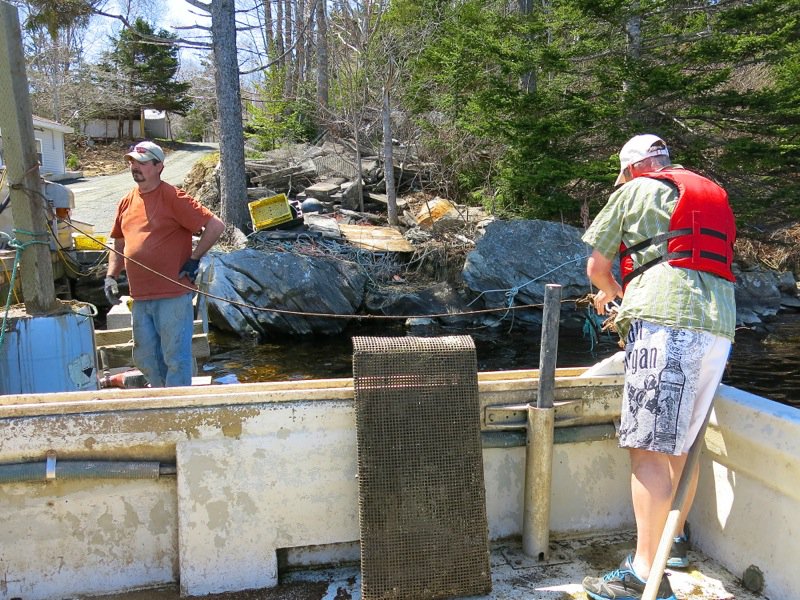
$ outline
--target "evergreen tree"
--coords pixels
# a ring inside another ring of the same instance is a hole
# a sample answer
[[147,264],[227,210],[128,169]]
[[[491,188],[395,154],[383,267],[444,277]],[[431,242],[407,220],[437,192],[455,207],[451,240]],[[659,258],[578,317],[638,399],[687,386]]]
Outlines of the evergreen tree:
[[442,163],[450,163],[458,195],[478,197],[494,208],[528,216],[577,218],[588,202],[603,204],[617,171],[616,151],[629,136],[645,132],[660,134],[671,144],[675,159],[714,178],[727,187],[741,215],[762,203],[765,197],[788,209],[800,208],[797,190],[798,89],[800,0],[555,0],[537,3],[524,12],[509,10],[508,4],[477,0],[451,4],[428,0],[397,0],[392,8],[405,30],[419,32],[434,23],[435,32],[423,37],[412,32],[412,39],[425,39],[412,63],[413,76],[403,98],[431,133],[428,146]]
[[112,40],[114,48],[107,56],[107,70],[121,74],[121,90],[138,106],[177,113],[185,115],[191,105],[191,100],[187,94],[191,83],[174,80],[179,66],[177,46],[172,42],[178,37],[162,29],[155,33],[151,25],[142,19],[137,17],[131,28],[122,30],[118,38]]

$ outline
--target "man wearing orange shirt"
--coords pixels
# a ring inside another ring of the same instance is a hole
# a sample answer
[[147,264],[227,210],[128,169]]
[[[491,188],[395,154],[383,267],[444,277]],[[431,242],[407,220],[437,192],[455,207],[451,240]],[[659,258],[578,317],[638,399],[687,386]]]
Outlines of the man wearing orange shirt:
[[[161,180],[161,173],[164,167],[164,151],[154,142],[144,141],[135,145],[126,156],[136,186],[118,204],[111,236],[114,240],[114,252],[110,253],[104,288],[108,300],[113,304],[119,304],[119,290],[116,279],[124,268],[127,274],[131,296],[134,300],[132,310],[134,346],[133,355],[134,363],[143,373],[152,387],[191,386],[192,369],[193,297],[200,258],[215,244],[226,226],[221,220],[183,191]],[[196,246],[192,248],[192,235],[200,232]]]

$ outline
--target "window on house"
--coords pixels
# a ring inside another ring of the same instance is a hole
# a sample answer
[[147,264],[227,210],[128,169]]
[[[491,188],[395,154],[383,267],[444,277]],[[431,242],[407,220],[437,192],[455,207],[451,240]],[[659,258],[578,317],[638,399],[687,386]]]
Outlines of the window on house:
[[41,139],[35,139],[36,145],[37,156],[38,162],[40,166],[43,164],[43,160],[42,143]]

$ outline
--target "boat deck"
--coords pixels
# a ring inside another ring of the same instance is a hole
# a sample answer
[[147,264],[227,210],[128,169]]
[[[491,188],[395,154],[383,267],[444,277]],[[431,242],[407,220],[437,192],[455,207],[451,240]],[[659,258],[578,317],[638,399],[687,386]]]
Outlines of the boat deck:
[[[551,541],[550,560],[541,563],[524,555],[519,540],[503,540],[492,544],[491,560],[493,588],[489,595],[471,598],[477,600],[587,600],[580,583],[585,575],[600,575],[617,567],[633,547],[635,537],[633,531],[620,533]],[[360,600],[361,577],[358,564],[334,568],[289,572],[281,578],[280,586],[267,590],[253,590],[203,596],[204,600]],[[730,573],[714,561],[697,551],[689,551],[691,565],[687,570],[666,570],[678,600],[765,600],[764,596],[745,589],[740,577]],[[179,596],[178,585],[156,589],[99,597],[105,600],[177,600]]]

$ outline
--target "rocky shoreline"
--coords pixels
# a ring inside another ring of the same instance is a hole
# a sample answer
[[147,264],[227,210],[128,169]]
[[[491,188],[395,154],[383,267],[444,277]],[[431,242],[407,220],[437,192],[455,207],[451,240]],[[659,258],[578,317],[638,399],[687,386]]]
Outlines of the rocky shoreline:
[[[416,329],[487,327],[539,328],[542,318],[541,308],[546,284],[562,285],[561,323],[563,327],[585,328],[588,310],[576,302],[593,291],[584,271],[590,249],[580,239],[583,230],[564,223],[536,220],[500,220],[478,208],[459,205],[419,190],[425,179],[424,165],[410,166],[414,161],[395,167],[403,195],[397,199],[401,225],[391,227],[386,224],[385,179],[381,162],[365,153],[361,167],[361,196],[353,197],[355,171],[342,158],[348,149],[328,141],[319,146],[302,145],[274,151],[262,160],[248,162],[248,201],[282,193],[292,200],[292,223],[254,233],[228,228],[221,249],[212,251],[201,263],[200,288],[207,293],[208,312],[212,326],[251,339],[281,336],[338,335],[353,319],[391,319]],[[778,271],[738,256],[733,268],[736,275],[737,326],[757,329],[781,311],[800,311],[797,280],[792,270]],[[206,206],[218,212],[220,202],[217,166],[212,161],[200,160],[185,179],[183,187]],[[101,282],[89,277],[77,282],[75,297],[107,310]]]
[[[489,327],[506,325],[512,320],[517,327],[539,328],[546,284],[562,285],[562,324],[566,327],[583,327],[586,310],[574,301],[592,292],[585,274],[585,262],[590,250],[580,239],[581,230],[570,225],[536,220],[492,221],[481,228],[473,249],[464,255],[460,269],[448,268],[458,274],[436,278],[422,276],[415,280],[407,267],[410,261],[398,258],[377,277],[373,266],[357,254],[326,252],[324,237],[313,238],[314,228],[301,231],[293,241],[284,239],[280,250],[263,250],[250,247],[225,253],[213,252],[201,263],[202,278],[208,283],[210,321],[215,327],[250,338],[283,335],[337,335],[347,326],[348,318],[330,318],[321,315],[398,317],[406,320],[407,327]],[[791,272],[775,272],[760,267],[743,269],[736,264],[737,326],[757,327],[780,311],[800,309],[796,279]]]

